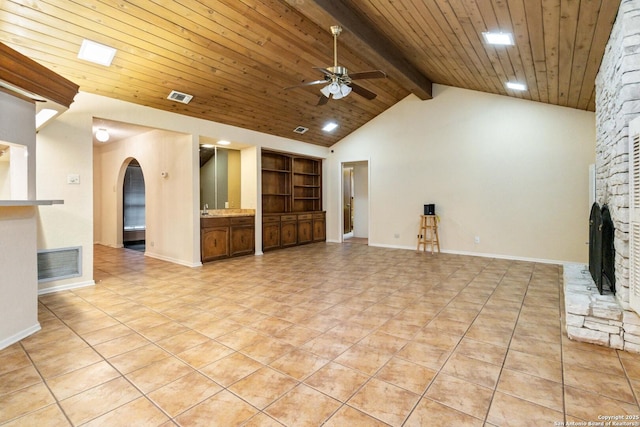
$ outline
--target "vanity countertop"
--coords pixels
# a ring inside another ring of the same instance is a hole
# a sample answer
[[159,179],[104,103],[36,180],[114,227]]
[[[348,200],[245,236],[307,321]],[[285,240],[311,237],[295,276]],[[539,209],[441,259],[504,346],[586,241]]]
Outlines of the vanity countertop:
[[224,217],[254,216],[255,216],[255,209],[212,209],[207,211],[207,214],[201,213],[201,218]]

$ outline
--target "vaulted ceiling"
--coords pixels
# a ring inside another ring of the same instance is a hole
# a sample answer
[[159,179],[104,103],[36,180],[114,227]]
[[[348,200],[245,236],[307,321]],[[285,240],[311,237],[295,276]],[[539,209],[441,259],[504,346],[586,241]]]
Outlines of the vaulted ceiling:
[[[190,116],[206,119],[328,147],[412,93],[429,103],[433,83],[498,94],[590,111],[595,109],[595,78],[621,1],[615,0],[188,0],[3,0],[0,4],[0,41],[79,85],[80,90]],[[286,91],[285,87],[322,79],[322,73],[312,67],[333,66],[333,39],[329,29],[334,24],[344,28],[338,39],[338,62],[352,73],[379,68],[387,73],[386,79],[358,80],[358,84],[378,95],[370,101],[355,93],[318,107],[320,84]],[[110,68],[76,58],[83,38],[118,49]],[[497,47],[485,44],[481,36],[484,31],[513,32],[516,45]],[[188,105],[166,99],[172,89],[194,96]],[[527,91],[518,92],[505,88],[506,81],[517,81],[526,84]],[[329,134],[320,130],[327,121],[336,121],[340,127]],[[299,125],[310,129],[304,135],[292,132]]]

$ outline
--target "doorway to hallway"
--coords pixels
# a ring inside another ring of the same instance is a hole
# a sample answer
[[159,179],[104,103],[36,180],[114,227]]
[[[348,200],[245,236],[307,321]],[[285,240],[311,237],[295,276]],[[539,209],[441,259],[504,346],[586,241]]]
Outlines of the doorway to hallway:
[[345,243],[353,243],[368,244],[369,232],[369,197],[368,193],[369,183],[369,174],[368,161],[346,162],[342,164],[342,241]]

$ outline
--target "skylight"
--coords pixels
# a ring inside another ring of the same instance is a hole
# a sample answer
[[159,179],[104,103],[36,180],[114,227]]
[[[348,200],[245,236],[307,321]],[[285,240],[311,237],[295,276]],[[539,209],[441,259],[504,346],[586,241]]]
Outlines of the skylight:
[[486,43],[494,45],[503,45],[507,46],[514,45],[514,39],[512,33],[492,32],[483,32],[482,34],[484,39]]
[[78,58],[104,66],[110,66],[113,59],[117,51],[113,48],[102,44],[85,39],[82,43],[80,50],[78,54]]
[[334,130],[338,127],[338,124],[334,122],[329,122],[321,129],[326,132],[330,132]]
[[506,85],[507,88],[513,90],[519,91],[523,91],[527,90],[527,88],[525,84],[514,82],[507,82]]

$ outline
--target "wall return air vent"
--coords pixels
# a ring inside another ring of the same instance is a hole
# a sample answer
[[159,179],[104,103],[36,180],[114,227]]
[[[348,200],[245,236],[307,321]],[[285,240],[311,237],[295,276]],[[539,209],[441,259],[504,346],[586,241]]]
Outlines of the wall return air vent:
[[166,99],[172,100],[186,104],[187,104],[192,100],[193,96],[188,94],[183,93],[173,90]]
[[57,249],[39,250],[37,254],[38,274],[38,282],[44,282],[82,276],[82,271],[81,264],[82,260],[81,247],[70,247]]

